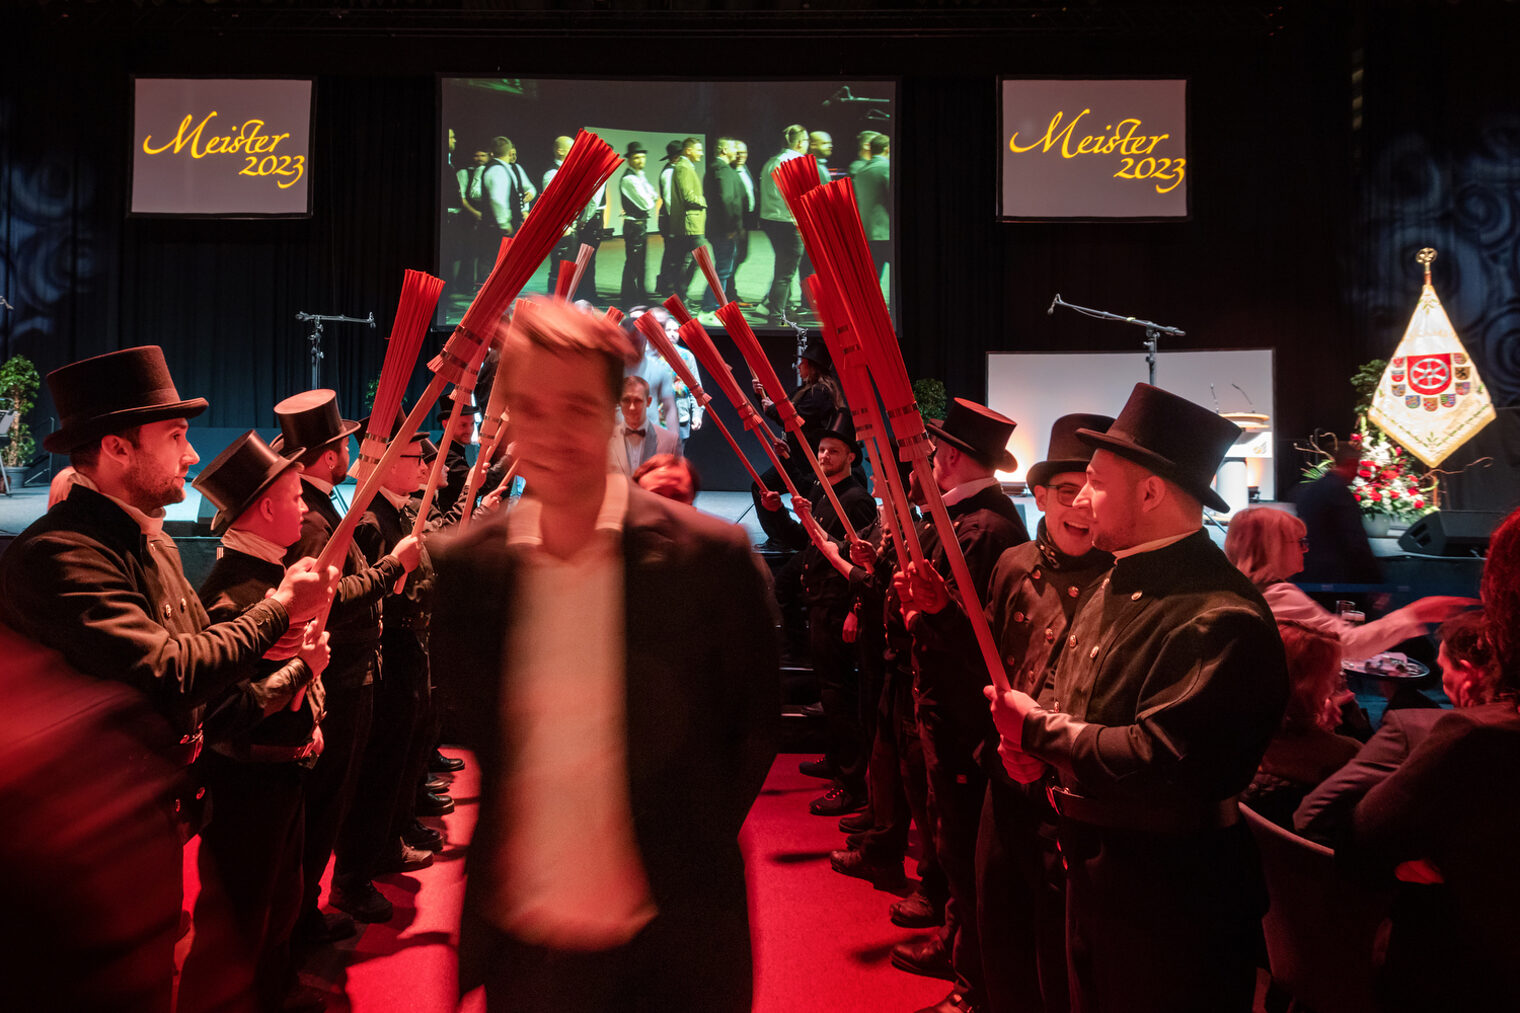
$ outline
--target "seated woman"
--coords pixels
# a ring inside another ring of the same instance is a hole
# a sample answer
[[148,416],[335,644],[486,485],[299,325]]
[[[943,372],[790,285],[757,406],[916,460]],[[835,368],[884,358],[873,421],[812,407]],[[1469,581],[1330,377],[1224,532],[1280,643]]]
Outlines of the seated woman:
[[[1395,772],[1414,749],[1420,745],[1447,711],[1415,708],[1388,711],[1379,730],[1346,765],[1312,791],[1293,814],[1294,827],[1301,835],[1333,846],[1349,827],[1351,811],[1370,790]],[[1456,709],[1488,704],[1494,697],[1496,668],[1485,634],[1485,614],[1480,610],[1459,615],[1440,626],[1438,659],[1443,688]]]
[[1368,793],[1354,811],[1348,844],[1337,855],[1358,869],[1395,875],[1402,881],[1440,886],[1413,911],[1395,908],[1384,970],[1385,1005],[1388,1010],[1500,1010],[1520,1007],[1520,977],[1514,972],[1515,943],[1520,934],[1520,724],[1520,510],[1509,515],[1492,536],[1482,583],[1482,597],[1487,618],[1484,633],[1496,666],[1491,702],[1446,713],[1400,768]]
[[1336,636],[1294,619],[1277,623],[1287,656],[1290,685],[1289,700],[1281,728],[1271,741],[1252,781],[1241,800],[1265,818],[1291,830],[1293,812],[1307,794],[1354,756],[1360,745],[1356,740],[1332,732],[1339,716],[1331,701],[1340,679],[1340,645]]
[[1356,624],[1346,621],[1318,604],[1289,580],[1303,569],[1307,529],[1303,522],[1287,512],[1273,508],[1251,507],[1232,515],[1224,544],[1225,555],[1259,588],[1276,618],[1297,620],[1339,636],[1342,662],[1366,659],[1407,639],[1424,633],[1428,624],[1439,623],[1475,603],[1472,599],[1448,596],[1425,597],[1371,622]]

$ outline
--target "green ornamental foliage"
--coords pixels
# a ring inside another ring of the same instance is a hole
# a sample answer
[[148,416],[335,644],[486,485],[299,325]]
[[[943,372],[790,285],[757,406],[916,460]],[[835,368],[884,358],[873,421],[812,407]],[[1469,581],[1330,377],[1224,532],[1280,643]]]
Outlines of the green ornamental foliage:
[[18,413],[8,441],[0,451],[0,461],[7,467],[23,467],[31,458],[36,445],[27,422],[40,385],[40,377],[33,363],[23,356],[15,355],[0,365],[0,410],[14,410]]
[[947,406],[947,394],[943,382],[934,378],[922,378],[912,382],[912,389],[922,417],[926,419],[944,419]]

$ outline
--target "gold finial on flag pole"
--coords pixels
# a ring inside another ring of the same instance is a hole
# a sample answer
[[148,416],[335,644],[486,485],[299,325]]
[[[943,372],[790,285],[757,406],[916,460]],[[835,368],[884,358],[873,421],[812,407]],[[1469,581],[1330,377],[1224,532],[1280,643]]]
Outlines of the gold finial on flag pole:
[[1437,256],[1437,251],[1433,248],[1427,247],[1421,249],[1417,254],[1415,260],[1424,266],[1424,284],[1428,286],[1432,284],[1431,269],[1430,265]]

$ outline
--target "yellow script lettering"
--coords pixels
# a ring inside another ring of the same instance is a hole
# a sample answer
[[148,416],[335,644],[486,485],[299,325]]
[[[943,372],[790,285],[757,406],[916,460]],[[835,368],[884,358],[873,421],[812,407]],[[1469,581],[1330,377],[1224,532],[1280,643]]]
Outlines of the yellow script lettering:
[[188,143],[191,147],[192,157],[200,157],[198,146],[201,133],[209,121],[216,116],[217,112],[213,110],[198,124],[193,129],[189,129],[194,116],[186,114],[174,139],[156,148],[152,147],[152,136],[145,136],[143,144],[144,152],[151,155],[162,153],[172,147],[175,154],[179,154]]

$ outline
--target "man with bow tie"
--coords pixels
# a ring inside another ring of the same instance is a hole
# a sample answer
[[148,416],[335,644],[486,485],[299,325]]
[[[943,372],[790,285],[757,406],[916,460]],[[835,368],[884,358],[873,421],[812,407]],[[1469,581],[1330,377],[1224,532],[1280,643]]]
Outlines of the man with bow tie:
[[621,421],[615,428],[609,444],[609,469],[630,475],[649,458],[665,453],[681,456],[681,442],[677,434],[658,425],[647,415],[652,399],[648,382],[642,376],[634,375],[623,378],[619,403]]

